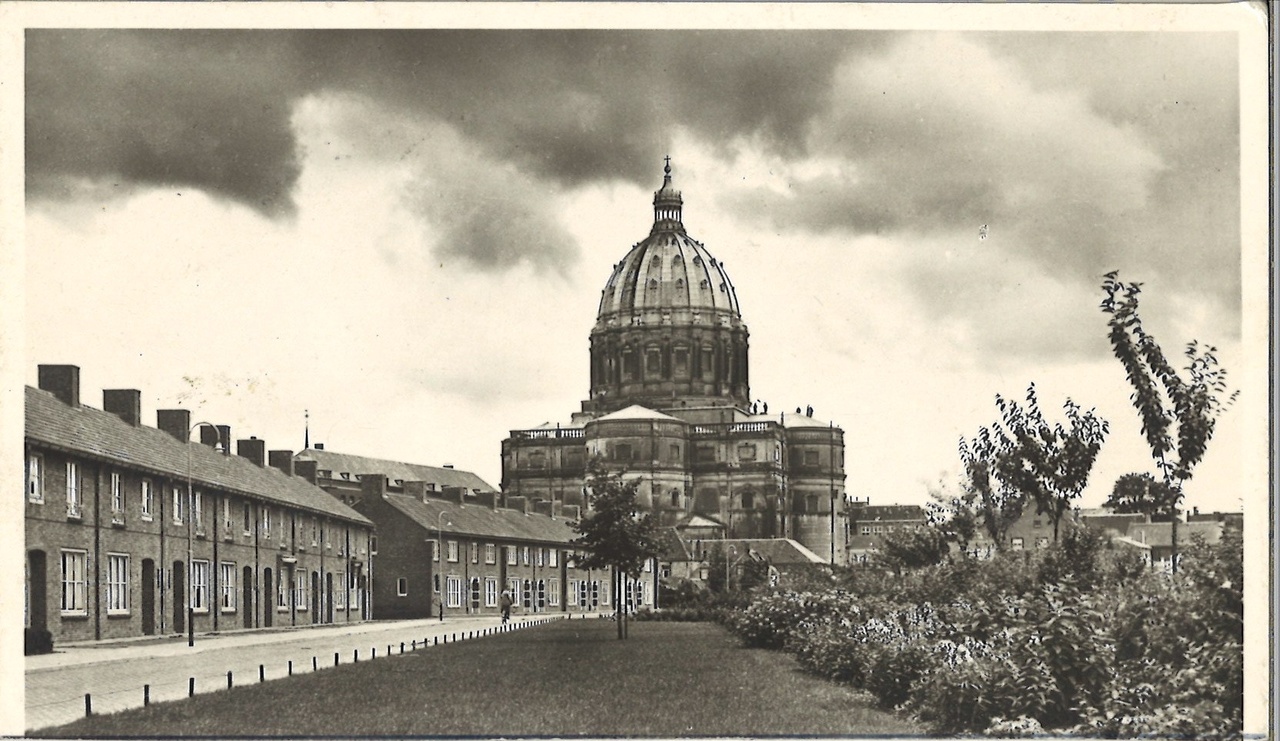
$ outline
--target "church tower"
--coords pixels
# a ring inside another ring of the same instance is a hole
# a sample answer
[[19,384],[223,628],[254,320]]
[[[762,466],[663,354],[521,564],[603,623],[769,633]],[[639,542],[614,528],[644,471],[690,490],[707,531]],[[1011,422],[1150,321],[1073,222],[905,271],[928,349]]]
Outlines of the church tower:
[[847,539],[844,494],[844,442],[841,428],[805,413],[785,413],[752,406],[748,376],[748,331],[741,314],[736,292],[724,265],[684,229],[683,197],[674,187],[668,157],[661,188],[654,193],[652,230],[614,265],[602,291],[596,318],[590,333],[590,394],[570,420],[513,430],[502,445],[502,488],[505,494],[550,502],[553,513],[565,505],[585,506],[583,487],[589,460],[639,480],[638,502],[668,528],[710,527],[727,539],[792,539],[823,561],[843,564]]
[[616,265],[602,290],[596,322],[590,336],[590,398],[582,403],[584,413],[606,413],[637,404],[651,408],[734,407],[745,410],[750,404],[748,377],[748,332],[740,312],[736,291],[722,263],[687,233],[682,221],[683,195],[672,186],[671,165],[668,157],[662,187],[653,195],[654,221],[649,236],[633,246]]

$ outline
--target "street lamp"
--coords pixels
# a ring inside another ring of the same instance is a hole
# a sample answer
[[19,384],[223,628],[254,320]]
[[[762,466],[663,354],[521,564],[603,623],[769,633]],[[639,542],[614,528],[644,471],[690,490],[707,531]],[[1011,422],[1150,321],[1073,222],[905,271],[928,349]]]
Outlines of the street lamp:
[[[444,519],[447,514],[447,510],[443,510],[438,514],[437,521],[437,554],[441,569],[443,572],[446,557],[443,552],[443,548],[444,544],[443,540],[442,529]],[[439,607],[439,618],[442,622],[444,618],[444,598],[447,591],[447,585],[441,578],[441,585]],[[441,575],[437,574],[437,578]]]
[[187,553],[185,603],[186,609],[188,640],[189,647],[194,645],[194,607],[192,598],[194,586],[193,575],[193,523],[195,515],[194,506],[192,464],[192,445],[190,437],[195,430],[203,426],[207,426],[217,430],[216,426],[207,422],[197,422],[188,430],[187,449],[187,515],[186,519],[187,539]]

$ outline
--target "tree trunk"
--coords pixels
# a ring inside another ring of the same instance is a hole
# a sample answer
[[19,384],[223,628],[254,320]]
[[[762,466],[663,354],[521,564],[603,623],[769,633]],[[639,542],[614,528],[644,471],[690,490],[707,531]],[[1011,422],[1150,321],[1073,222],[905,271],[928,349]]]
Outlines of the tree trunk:
[[620,574],[616,568],[613,570],[612,587],[615,610],[615,619],[617,630],[617,636],[619,640],[624,640],[623,619],[618,587]]
[[1171,526],[1171,573],[1176,574],[1178,561],[1178,516],[1176,504],[1172,509]]

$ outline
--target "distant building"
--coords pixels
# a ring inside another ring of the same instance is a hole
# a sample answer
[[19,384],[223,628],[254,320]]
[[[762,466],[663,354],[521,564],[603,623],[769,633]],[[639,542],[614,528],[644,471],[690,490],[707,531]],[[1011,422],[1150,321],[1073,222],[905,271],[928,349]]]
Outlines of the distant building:
[[873,553],[878,550],[884,536],[895,531],[923,526],[928,522],[925,510],[917,505],[872,505],[867,501],[854,501],[848,505],[848,564],[868,563]]
[[[368,517],[378,526],[374,558],[378,575],[372,586],[379,619],[407,619],[457,615],[498,614],[503,590],[513,595],[515,613],[612,611],[611,571],[580,568],[581,558],[571,543],[577,536],[571,525],[581,515],[578,506],[502,494],[471,472],[346,454],[311,447],[295,456],[295,465],[324,490]],[[652,606],[654,587],[643,578],[624,587],[633,604]]]
[[[1172,536],[1172,523],[1167,522],[1134,524],[1129,527],[1128,535],[1112,539],[1115,544],[1139,551],[1155,567],[1166,569],[1171,568],[1173,551]],[[1196,539],[1210,545],[1216,544],[1220,541],[1225,528],[1224,522],[1213,520],[1191,522],[1179,522],[1177,530],[1179,558]]]
[[794,540],[833,564],[845,561],[845,484],[843,431],[833,423],[816,418],[808,405],[789,412],[750,398],[748,332],[726,266],[687,233],[682,221],[682,194],[673,188],[669,164],[661,188],[655,193],[652,231],[615,265],[602,290],[595,324],[590,334],[590,394],[568,421],[513,430],[502,445],[502,489],[509,494],[586,507],[583,486],[588,460],[599,458],[608,468],[640,480],[639,501],[666,528],[696,514],[722,524],[727,538],[780,538]]
[[711,581],[713,568],[728,572],[716,576],[728,576],[736,587],[751,562],[757,563],[761,573],[766,574],[771,586],[786,586],[790,577],[815,571],[830,571],[830,562],[794,540],[778,538],[764,539],[701,539],[688,537],[691,533],[677,528],[666,529],[663,534],[663,553],[660,559],[662,578],[692,581],[705,587]]
[[80,403],[79,367],[67,365],[40,365],[38,387],[25,389],[25,626],[50,631],[56,643],[186,632],[189,606],[195,632],[357,621],[369,617],[367,593],[372,521],[291,472],[289,451],[270,451],[271,461],[284,469],[268,465],[264,440],[240,439],[232,456],[230,427],[198,424],[202,443],[191,442],[192,420],[187,409],[159,409],[155,428],[141,424],[141,392],[133,389],[105,390],[102,410]]

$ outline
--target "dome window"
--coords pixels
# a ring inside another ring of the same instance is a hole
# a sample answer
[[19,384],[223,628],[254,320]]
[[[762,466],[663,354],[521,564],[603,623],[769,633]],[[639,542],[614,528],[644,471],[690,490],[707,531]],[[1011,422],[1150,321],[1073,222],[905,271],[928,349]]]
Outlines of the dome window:
[[658,280],[654,279],[650,279],[648,283],[648,288],[651,290],[656,290],[659,286]]
[[700,284],[701,289],[707,289],[709,286],[709,281],[705,279],[703,279]]
[[725,283],[721,283],[720,286],[720,291],[723,292],[727,292],[727,287]]
[[673,266],[680,266],[683,261],[681,255],[677,254],[673,258]]
[[684,281],[682,278],[678,278],[675,283],[676,289],[684,289]]
[[702,266],[702,261],[700,257],[698,256],[694,256],[693,261],[694,265],[698,266]]
[[661,264],[661,256],[655,254],[651,262],[654,267],[659,267]]

